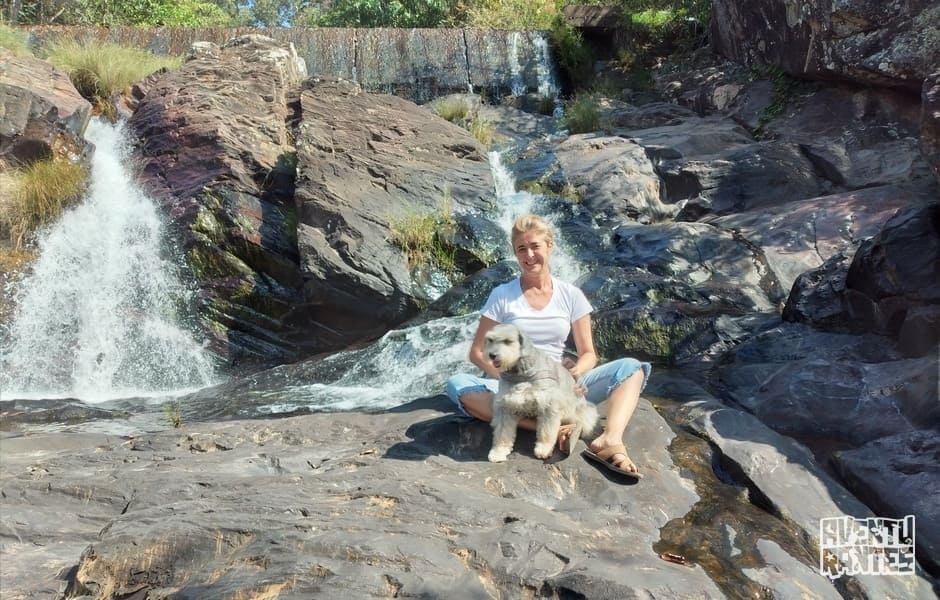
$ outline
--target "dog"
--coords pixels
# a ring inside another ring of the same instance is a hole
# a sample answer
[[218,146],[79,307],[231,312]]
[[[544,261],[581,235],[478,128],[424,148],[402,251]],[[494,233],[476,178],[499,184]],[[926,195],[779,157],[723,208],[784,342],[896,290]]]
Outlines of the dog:
[[[565,367],[536,348],[529,339],[514,325],[502,324],[495,326],[485,334],[483,353],[500,372],[499,388],[493,404],[493,443],[487,459],[492,462],[504,462],[512,451],[519,419],[523,417],[535,418],[537,425],[534,453],[536,457],[544,459],[552,456],[560,425],[571,423],[585,433],[594,429],[598,420],[597,408],[584,398],[575,379]],[[573,447],[578,435],[573,433],[570,442]]]

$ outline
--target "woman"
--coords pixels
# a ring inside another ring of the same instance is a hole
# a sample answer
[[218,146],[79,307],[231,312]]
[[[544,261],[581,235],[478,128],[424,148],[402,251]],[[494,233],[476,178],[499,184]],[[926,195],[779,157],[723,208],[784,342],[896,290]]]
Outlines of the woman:
[[[607,419],[602,433],[589,443],[585,456],[601,463],[615,471],[638,478],[641,474],[623,446],[623,435],[650,373],[650,365],[631,358],[619,359],[597,367],[598,360],[593,341],[590,314],[593,309],[581,289],[551,276],[549,260],[554,248],[554,237],[551,227],[537,215],[526,215],[518,218],[512,229],[511,239],[514,253],[522,272],[520,277],[495,288],[481,311],[481,317],[469,353],[469,360],[492,379],[462,373],[451,377],[447,385],[447,393],[462,413],[489,422],[492,417],[492,402],[498,387],[499,372],[483,355],[484,336],[498,323],[512,323],[521,329],[538,348],[564,364],[586,390],[587,400],[597,403],[607,400]],[[561,426],[558,443],[561,450],[569,454],[577,440],[572,438],[573,426]],[[561,356],[569,333],[573,334],[578,356],[576,361]],[[535,421],[524,419],[518,425],[534,431]]]

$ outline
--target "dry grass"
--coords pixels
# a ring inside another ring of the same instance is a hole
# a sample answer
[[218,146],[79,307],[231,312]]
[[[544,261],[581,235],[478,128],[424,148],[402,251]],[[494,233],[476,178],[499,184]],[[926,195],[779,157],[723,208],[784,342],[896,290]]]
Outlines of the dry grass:
[[18,56],[32,55],[27,43],[27,37],[24,33],[5,24],[0,24],[0,47],[9,50]]
[[4,173],[0,181],[0,191],[4,200],[0,217],[0,229],[12,242],[17,249],[21,249],[30,239],[37,229],[57,219],[68,205],[79,199],[86,188],[88,173],[84,166],[65,160],[51,159],[36,162],[22,170]]
[[57,42],[49,49],[47,59],[52,63],[66,72],[81,95],[94,104],[98,110],[111,115],[110,100],[113,92],[126,92],[133,83],[164,67],[172,69],[178,67],[182,62],[182,58],[175,56],[158,56],[144,50],[99,42],[82,43],[71,40]]

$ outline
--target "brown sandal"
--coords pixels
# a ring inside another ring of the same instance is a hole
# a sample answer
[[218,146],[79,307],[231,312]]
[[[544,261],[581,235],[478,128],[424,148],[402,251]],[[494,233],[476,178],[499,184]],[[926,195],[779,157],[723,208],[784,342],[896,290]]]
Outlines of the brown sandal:
[[[642,479],[643,476],[637,472],[628,470],[623,467],[624,463],[632,463],[624,445],[614,445],[603,449],[595,453],[588,448],[582,452],[583,456],[604,466],[610,470],[623,475],[638,479]],[[628,457],[617,462],[614,462],[613,457],[620,454]]]

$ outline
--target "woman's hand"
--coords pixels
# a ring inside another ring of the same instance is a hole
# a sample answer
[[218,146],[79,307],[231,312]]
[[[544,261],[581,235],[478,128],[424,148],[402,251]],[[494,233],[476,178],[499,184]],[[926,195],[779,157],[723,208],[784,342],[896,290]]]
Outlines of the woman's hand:
[[571,374],[575,380],[576,384],[575,389],[577,394],[583,396],[587,395],[587,388],[579,382],[580,374],[577,369],[577,363],[569,357],[563,357],[562,362],[562,366],[566,368]]

